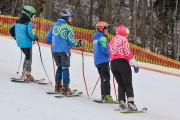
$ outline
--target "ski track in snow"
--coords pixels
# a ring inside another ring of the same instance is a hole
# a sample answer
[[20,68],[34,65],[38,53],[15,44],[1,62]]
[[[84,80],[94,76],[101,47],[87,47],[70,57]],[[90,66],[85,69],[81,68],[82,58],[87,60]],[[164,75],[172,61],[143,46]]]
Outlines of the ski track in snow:
[[[112,110],[119,105],[107,104],[100,104],[92,102],[92,100],[100,98],[100,85],[99,83],[93,95],[88,99],[85,88],[82,75],[82,62],[81,55],[72,52],[71,59],[70,75],[71,81],[70,85],[71,89],[78,89],[79,91],[83,91],[82,97],[66,98],[62,98],[58,99],[52,96],[55,95],[47,95],[46,92],[54,90],[54,76],[51,53],[50,47],[45,47],[41,46],[42,56],[45,67],[50,78],[53,83],[53,86],[47,86],[39,85],[35,83],[14,83],[10,81],[10,77],[17,77],[16,73],[17,71],[20,60],[20,50],[16,45],[15,41],[5,37],[0,36],[0,104],[0,120],[180,120],[179,110],[180,106],[180,78],[141,69],[138,74],[133,73],[133,81],[135,97],[135,102],[138,108],[147,107],[148,109],[147,113],[140,114],[122,114]],[[98,78],[98,73],[93,63],[93,58],[90,56],[85,56],[85,75],[90,96],[96,82]],[[34,44],[33,49],[33,53],[32,74],[36,79],[42,78],[46,78],[46,82],[48,82],[40,60],[38,46]],[[115,100],[115,97],[113,85],[111,80],[111,94]],[[20,70],[22,72],[22,64]],[[23,57],[24,60],[24,54]]]

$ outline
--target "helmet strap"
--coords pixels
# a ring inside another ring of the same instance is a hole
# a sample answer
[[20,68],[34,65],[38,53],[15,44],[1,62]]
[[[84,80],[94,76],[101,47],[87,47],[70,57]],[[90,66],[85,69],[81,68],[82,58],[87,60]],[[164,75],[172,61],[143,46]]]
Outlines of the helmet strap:
[[35,14],[31,14],[31,18],[35,18],[36,17]]

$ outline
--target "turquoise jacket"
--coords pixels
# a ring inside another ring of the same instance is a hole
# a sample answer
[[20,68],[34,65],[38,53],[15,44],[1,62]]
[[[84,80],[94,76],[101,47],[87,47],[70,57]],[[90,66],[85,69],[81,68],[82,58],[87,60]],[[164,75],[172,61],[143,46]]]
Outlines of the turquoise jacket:
[[23,48],[31,48],[32,46],[32,42],[35,37],[33,33],[33,24],[34,23],[30,22],[27,24],[23,24],[16,22],[18,23],[14,23],[11,27],[15,26],[15,37],[14,37],[16,40],[18,47]]

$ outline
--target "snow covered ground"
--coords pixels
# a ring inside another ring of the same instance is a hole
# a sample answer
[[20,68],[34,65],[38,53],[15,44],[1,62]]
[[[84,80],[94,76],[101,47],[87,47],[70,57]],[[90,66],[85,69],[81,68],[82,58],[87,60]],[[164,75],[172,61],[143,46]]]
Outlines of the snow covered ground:
[[[93,102],[91,100],[100,98],[100,88],[99,83],[92,97],[91,96],[89,100],[87,97],[82,75],[82,61],[80,54],[72,53],[71,60],[70,77],[71,75],[71,89],[77,89],[84,92],[83,97],[69,98],[64,98],[58,99],[51,95],[47,95],[46,92],[54,90],[54,86],[46,86],[40,85],[33,83],[23,84],[10,82],[10,77],[17,77],[16,73],[17,71],[20,60],[20,50],[16,45],[16,41],[0,36],[0,120],[180,120],[179,110],[180,106],[180,78],[149,71],[141,69],[138,74],[133,74],[133,79],[136,105],[140,108],[143,107],[147,107],[148,109],[147,113],[141,114],[122,114],[118,112],[113,111],[114,108],[119,106],[118,105],[108,104],[98,104]],[[98,74],[96,69],[93,64],[93,58],[90,56],[85,56],[85,74],[90,95],[96,82],[98,78]],[[42,67],[40,60],[39,53],[37,45],[33,45],[33,58],[32,73],[35,78],[40,78],[45,77],[47,81],[47,79]],[[48,74],[53,82],[54,84],[54,78],[52,61],[51,52],[50,48],[41,46],[43,61]],[[111,92],[115,100],[113,84],[111,84]]]

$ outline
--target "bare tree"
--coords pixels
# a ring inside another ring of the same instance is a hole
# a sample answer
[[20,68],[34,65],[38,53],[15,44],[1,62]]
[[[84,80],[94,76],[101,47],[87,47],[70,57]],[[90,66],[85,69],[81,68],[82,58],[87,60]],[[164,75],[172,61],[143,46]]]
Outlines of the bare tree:
[[136,1],[135,0],[131,0],[130,4],[131,6],[131,18],[132,16],[131,23],[131,32],[132,38],[131,36],[132,40],[130,41],[133,41],[131,42],[136,44],[136,21],[137,23],[136,16]]
[[12,16],[15,16],[15,12],[17,8],[18,2],[18,0],[14,0],[16,1],[12,1]]
[[149,32],[150,46],[150,50],[153,51],[153,2],[155,1],[151,0],[150,1],[150,25]]
[[53,14],[52,10],[53,12],[53,7],[54,1],[52,0],[49,1],[48,0],[44,6],[43,13],[44,11],[43,17],[49,20],[52,20],[53,22],[52,12]]
[[92,18],[93,14],[93,0],[90,0],[90,6],[89,19],[89,28],[92,29],[92,24],[93,22],[92,23],[93,19],[92,21],[93,17]]
[[175,11],[173,16],[175,27],[175,56],[177,60],[178,58],[178,45],[177,32],[177,10],[178,4],[178,0],[176,0],[176,6]]

